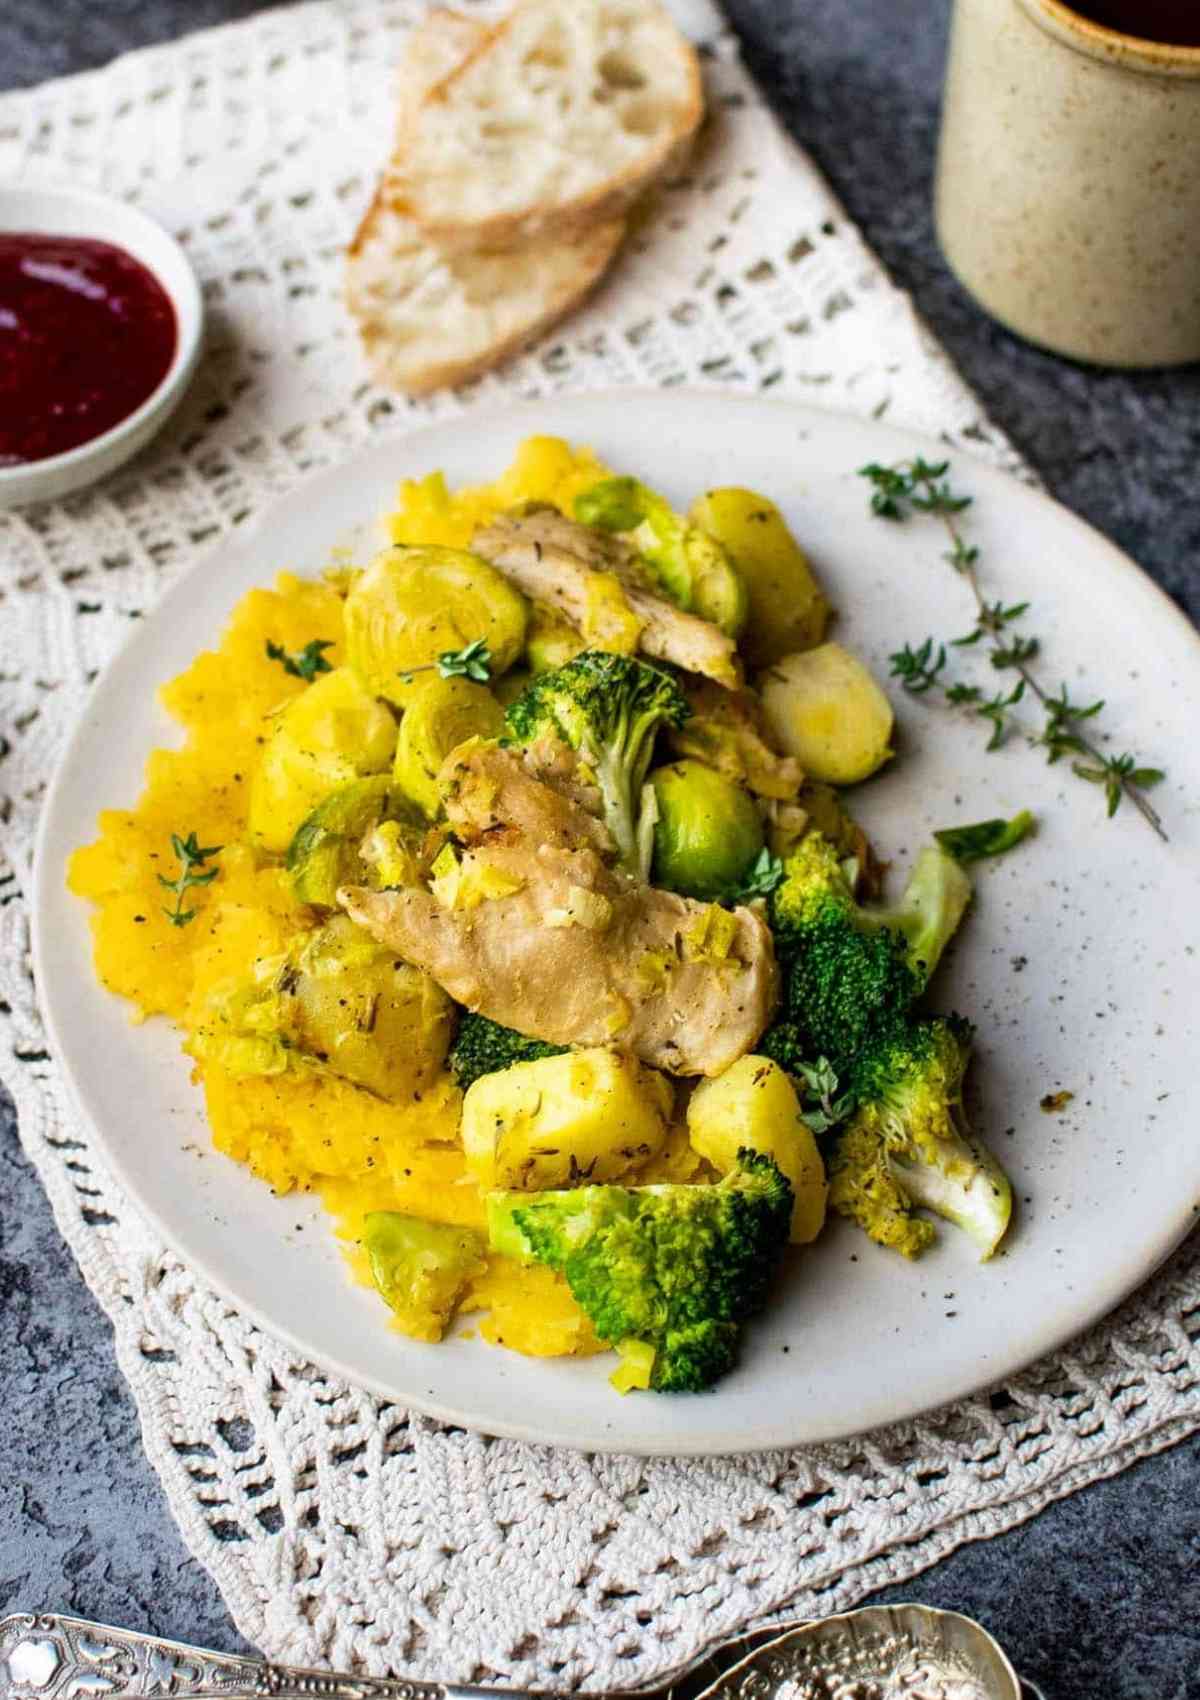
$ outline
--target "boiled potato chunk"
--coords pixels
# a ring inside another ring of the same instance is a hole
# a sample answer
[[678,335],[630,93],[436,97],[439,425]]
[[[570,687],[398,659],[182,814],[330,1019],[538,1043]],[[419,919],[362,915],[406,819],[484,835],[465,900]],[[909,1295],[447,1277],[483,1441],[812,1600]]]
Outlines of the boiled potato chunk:
[[344,916],[337,916],[315,934],[300,954],[295,973],[285,976],[285,1000],[293,1005],[287,1016],[300,1048],[339,1075],[387,1100],[409,1099],[431,1087],[441,1074],[452,1035],[453,1005],[441,988],[423,971],[402,962]]
[[757,680],[766,724],[779,748],[796,757],[810,778],[835,784],[853,784],[870,776],[890,758],[894,715],[889,701],[864,664],[839,644],[832,642],[778,660]]
[[517,1064],[479,1079],[468,1090],[463,1104],[462,1136],[467,1165],[482,1190],[511,1189],[534,1191],[618,1179],[653,1156],[665,1145],[672,1090],[666,1079],[634,1060],[601,1046]]
[[406,704],[400,726],[393,774],[395,786],[431,820],[442,810],[437,775],[447,756],[460,744],[474,737],[498,738],[505,722],[502,708],[487,686],[460,677],[444,678],[435,673],[418,677]]
[[428,1221],[394,1211],[373,1211],[364,1217],[362,1242],[377,1289],[391,1309],[398,1329],[413,1338],[431,1342],[439,1341],[469,1281],[486,1269],[483,1237],[472,1229]]
[[694,503],[689,516],[692,523],[724,546],[744,583],[749,606],[739,646],[751,667],[763,667],[793,651],[810,648],[822,641],[830,614],[830,605],[776,505],[751,490],[725,486],[708,491]]
[[493,678],[515,664],[524,648],[528,604],[494,566],[465,551],[434,547],[395,548],[382,552],[360,576],[347,597],[344,610],[346,651],[349,661],[372,692],[404,707],[422,674],[409,678],[411,670],[430,666],[442,654],[481,640],[487,644]]
[[256,849],[277,855],[286,852],[298,828],[331,791],[355,779],[386,771],[392,760],[397,734],[395,717],[366,690],[354,671],[341,667],[314,681],[277,716],[251,783],[248,814],[249,839]]
[[793,1185],[794,1199],[791,1242],[808,1243],[817,1237],[825,1219],[827,1188],[824,1166],[813,1135],[802,1118],[799,1100],[788,1074],[770,1059],[747,1054],[718,1077],[702,1081],[692,1094],[687,1111],[688,1134],[695,1150],[723,1174],[735,1168],[738,1148],[746,1147],[770,1156]]

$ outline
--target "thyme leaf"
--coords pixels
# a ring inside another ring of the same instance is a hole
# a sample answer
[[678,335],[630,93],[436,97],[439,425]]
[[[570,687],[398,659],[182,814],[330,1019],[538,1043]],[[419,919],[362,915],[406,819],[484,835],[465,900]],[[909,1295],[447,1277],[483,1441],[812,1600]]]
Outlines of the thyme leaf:
[[171,836],[172,850],[180,864],[180,872],[176,880],[169,880],[161,873],[157,876],[160,885],[174,894],[174,903],[172,907],[163,906],[162,912],[173,926],[184,927],[196,917],[197,909],[183,909],[183,901],[186,891],[211,884],[221,871],[216,867],[198,872],[208,860],[218,855],[224,846],[201,847],[193,830],[184,839],[174,832]]

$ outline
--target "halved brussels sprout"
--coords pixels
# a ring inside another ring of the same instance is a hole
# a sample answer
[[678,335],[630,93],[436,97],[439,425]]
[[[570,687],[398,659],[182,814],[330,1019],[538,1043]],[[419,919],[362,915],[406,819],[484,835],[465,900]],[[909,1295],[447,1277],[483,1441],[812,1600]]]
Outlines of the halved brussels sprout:
[[867,778],[890,758],[894,715],[889,701],[864,664],[841,645],[832,642],[780,659],[764,672],[758,680],[765,720],[777,746],[797,758],[809,778],[834,784],[852,784]]
[[330,793],[301,824],[287,849],[286,866],[297,902],[334,908],[339,885],[361,883],[365,873],[360,850],[364,837],[384,819],[395,822],[419,840],[426,827],[417,810],[396,795],[386,775],[348,782]]
[[570,661],[587,647],[585,641],[574,626],[553,609],[542,603],[534,602],[531,607],[526,639],[526,657],[528,666],[533,674],[554,670]]
[[386,771],[392,760],[397,734],[396,720],[387,707],[376,701],[353,671],[341,667],[315,680],[275,718],[273,728],[251,782],[248,813],[249,838],[256,849],[275,854],[286,852],[298,828],[331,791],[355,779]]
[[730,636],[737,636],[745,623],[749,606],[745,584],[722,542],[678,515],[663,497],[631,477],[617,477],[601,481],[576,497],[574,512],[579,522],[602,530],[623,533],[650,568],[664,594],[679,607],[710,621]]
[[398,1329],[412,1337],[431,1342],[440,1340],[468,1282],[487,1267],[483,1237],[470,1228],[432,1222],[397,1212],[379,1211],[365,1215],[362,1242],[377,1289],[394,1314]]
[[346,600],[344,614],[347,659],[373,693],[404,707],[422,673],[410,678],[412,670],[433,665],[440,654],[483,640],[490,655],[493,678],[517,663],[524,646],[528,604],[495,567],[466,551],[432,547],[396,548],[381,552],[358,579]]
[[430,819],[437,817],[442,806],[436,777],[450,751],[470,738],[498,738],[504,726],[503,709],[487,687],[461,677],[443,678],[435,673],[416,679],[401,720],[393,774],[396,787]]
[[688,516],[692,523],[724,546],[743,581],[748,599],[748,614],[739,645],[752,668],[765,666],[789,653],[814,647],[823,640],[831,608],[806,559],[775,504],[752,491],[735,487],[712,489],[694,503]]
[[682,760],[655,770],[649,777],[657,805],[651,878],[655,884],[691,897],[712,900],[730,895],[742,882],[764,845],[764,832],[761,816],[748,792],[698,760]]

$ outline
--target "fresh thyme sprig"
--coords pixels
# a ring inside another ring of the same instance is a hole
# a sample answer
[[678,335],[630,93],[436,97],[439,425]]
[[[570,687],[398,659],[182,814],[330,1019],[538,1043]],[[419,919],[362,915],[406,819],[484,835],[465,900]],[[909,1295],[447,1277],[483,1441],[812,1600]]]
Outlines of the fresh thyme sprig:
[[1113,757],[1101,748],[1086,726],[1102,712],[1104,700],[1083,704],[1072,703],[1065,683],[1056,694],[1043,684],[1032,665],[1041,650],[1037,637],[1008,629],[1030,611],[1028,601],[1007,606],[985,600],[978,574],[979,548],[967,543],[958,520],[973,498],[956,494],[948,481],[949,461],[930,462],[919,456],[888,467],[873,463],[859,469],[871,485],[870,511],[882,518],[901,523],[915,513],[933,515],[941,521],[950,545],[944,558],[966,582],[977,608],[973,631],[949,642],[958,649],[984,643],[994,669],[1015,671],[1018,680],[1010,690],[987,697],[977,685],[948,681],[942,677],[947,660],[946,646],[928,637],[915,649],[908,645],[891,656],[892,672],[913,695],[939,689],[948,703],[967,708],[992,724],[987,750],[1000,748],[1013,724],[1011,710],[1028,694],[1036,700],[1045,718],[1041,731],[1030,741],[1047,750],[1050,763],[1072,754],[1072,770],[1079,778],[1102,786],[1110,818],[1127,798],[1163,841],[1168,836],[1145,792],[1165,779],[1164,770],[1140,763],[1131,753]]
[[836,1097],[839,1082],[837,1074],[826,1057],[821,1056],[815,1065],[800,1063],[798,1067],[805,1087],[805,1096],[815,1101],[817,1107],[803,1110],[800,1117],[813,1133],[819,1135],[828,1131],[844,1119],[853,1106],[853,1093],[845,1093]]
[[269,658],[280,663],[287,674],[311,683],[317,674],[331,671],[331,665],[325,658],[323,652],[333,646],[333,640],[313,639],[300,650],[290,655],[281,645],[267,639],[264,650]]
[[732,896],[735,902],[744,902],[756,897],[767,897],[780,884],[784,876],[783,860],[765,847],[759,853],[743,881]]
[[463,677],[474,682],[485,684],[490,683],[492,658],[486,639],[480,638],[466,645],[461,650],[442,652],[434,662],[403,671],[400,676],[405,684],[419,674],[435,671],[443,678]]
[[218,855],[224,846],[201,847],[193,830],[183,839],[177,834],[171,834],[172,849],[180,864],[180,874],[176,880],[169,880],[161,873],[157,876],[161,886],[174,894],[175,901],[172,907],[163,906],[163,913],[174,927],[184,927],[193,920],[198,910],[182,908],[184,895],[188,890],[209,885],[216,879],[221,869],[214,867],[203,872],[197,872],[209,859]]

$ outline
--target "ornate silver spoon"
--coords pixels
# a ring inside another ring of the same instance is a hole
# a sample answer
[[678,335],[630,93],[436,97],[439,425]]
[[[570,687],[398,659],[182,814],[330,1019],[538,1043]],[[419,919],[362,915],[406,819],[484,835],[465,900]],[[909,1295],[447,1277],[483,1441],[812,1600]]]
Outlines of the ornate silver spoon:
[[[918,1605],[872,1607],[802,1624],[779,1626],[726,1642],[680,1668],[652,1688],[621,1691],[630,1700],[836,1700],[1045,1700],[1034,1684],[1021,1682],[995,1639],[970,1618]],[[301,1669],[206,1650],[58,1614],[16,1614],[0,1621],[0,1691],[7,1700],[96,1700],[159,1696],[177,1700],[457,1700],[566,1700],[547,1693]]]

